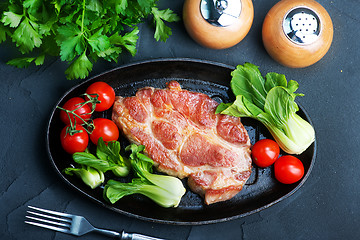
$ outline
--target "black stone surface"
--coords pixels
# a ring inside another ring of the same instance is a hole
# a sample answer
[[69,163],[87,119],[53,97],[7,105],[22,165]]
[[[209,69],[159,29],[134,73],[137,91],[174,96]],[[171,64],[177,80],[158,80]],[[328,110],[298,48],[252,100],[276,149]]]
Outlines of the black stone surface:
[[[0,131],[1,158],[0,163],[0,238],[8,240],[15,239],[79,239],[71,236],[27,225],[24,221],[28,204],[36,206],[84,215],[96,226],[115,230],[141,233],[163,238],[176,240],[245,239],[360,239],[360,211],[359,158],[357,152],[360,145],[360,109],[359,99],[360,89],[359,77],[360,69],[359,39],[360,29],[358,13],[360,9],[360,2],[355,0],[333,1],[319,1],[331,16],[334,26],[334,38],[331,48],[322,60],[312,66],[301,69],[292,69],[281,66],[270,58],[262,45],[261,32],[262,23],[266,14],[277,1],[261,0],[254,0],[255,17],[251,30],[244,40],[232,48],[221,50],[212,50],[199,46],[187,35],[182,22],[170,24],[173,34],[166,43],[156,42],[153,38],[153,29],[147,24],[140,25],[140,36],[137,55],[133,57],[126,55],[122,56],[118,63],[97,62],[91,75],[93,76],[123,64],[158,58],[193,58],[219,62],[234,66],[248,62],[258,65],[263,73],[271,71],[283,73],[290,79],[298,81],[300,85],[299,92],[305,93],[305,97],[298,98],[298,102],[304,107],[310,116],[315,127],[317,142],[317,157],[312,173],[301,189],[290,197],[271,207],[253,215],[223,223],[198,226],[177,226],[153,223],[123,216],[93,203],[64,184],[50,166],[45,146],[46,128],[50,112],[60,97],[70,88],[81,82],[81,80],[70,81],[65,79],[64,72],[66,64],[57,59],[49,59],[43,66],[19,69],[6,65],[7,61],[17,55],[10,43],[0,44],[0,100],[1,104]],[[172,9],[181,16],[183,1],[170,1],[160,0],[158,6]],[[89,234],[80,239],[107,239],[96,234]]]

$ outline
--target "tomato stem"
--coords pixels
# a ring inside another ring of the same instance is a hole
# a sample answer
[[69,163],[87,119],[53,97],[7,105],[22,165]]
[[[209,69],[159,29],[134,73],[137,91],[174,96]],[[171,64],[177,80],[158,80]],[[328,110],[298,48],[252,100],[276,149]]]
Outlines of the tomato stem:
[[[80,116],[76,113],[74,112],[76,111],[84,106],[88,104],[91,104],[91,111],[90,113],[82,114],[80,115],[86,115],[93,114],[95,110],[96,104],[101,103],[100,99],[99,101],[98,99],[99,95],[97,93],[91,94],[84,93],[83,95],[89,100],[85,101],[85,102],[74,105],[74,106],[78,106],[78,107],[72,110],[65,109],[61,107],[57,106],[57,108],[63,111],[65,111],[70,121],[70,125],[65,133],[70,133],[68,134],[73,135],[77,133],[82,132],[82,130],[76,130],[76,117],[80,119],[81,119],[82,123],[79,125],[82,125],[87,133],[91,134],[94,129],[94,125],[92,120],[86,121]],[[73,115],[73,120],[72,118]]]
[[98,99],[99,97],[100,96],[96,93],[91,94],[85,93],[82,95],[84,96],[88,99],[89,99],[88,101],[84,102],[85,103],[81,105],[81,107],[86,104],[91,104],[91,114],[95,111],[96,105],[97,104],[98,104],[102,102]]

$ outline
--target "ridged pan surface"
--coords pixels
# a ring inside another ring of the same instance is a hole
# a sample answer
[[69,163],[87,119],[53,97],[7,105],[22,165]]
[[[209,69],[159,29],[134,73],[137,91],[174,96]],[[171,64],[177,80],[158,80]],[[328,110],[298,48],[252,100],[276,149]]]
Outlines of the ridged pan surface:
[[[184,179],[187,191],[177,208],[163,208],[144,197],[136,195],[124,197],[115,204],[111,204],[104,200],[101,186],[93,191],[77,178],[64,174],[62,170],[73,164],[72,157],[64,152],[60,143],[60,131],[64,126],[59,117],[59,110],[54,108],[51,114],[47,131],[47,148],[50,160],[58,175],[70,186],[81,194],[89,198],[97,203],[118,213],[144,220],[161,223],[184,225],[196,225],[222,222],[246,216],[253,213],[258,212],[290,196],[303,185],[310,173],[315,160],[316,150],[316,141],[305,152],[297,156],[304,163],[305,174],[302,180],[294,184],[288,185],[282,184],[275,180],[272,167],[263,169],[253,166],[252,174],[241,192],[230,200],[206,206],[200,197],[189,190]],[[205,93],[219,102],[229,102],[234,100],[229,85],[231,78],[230,74],[234,67],[208,61],[189,59],[157,59],[126,65],[104,73],[85,81],[66,92],[56,105],[62,106],[69,98],[81,95],[91,83],[98,81],[105,81],[114,88],[117,95],[125,96],[132,96],[141,87],[150,86],[158,88],[165,88],[168,81],[175,80],[179,82],[184,89]],[[267,129],[258,121],[248,118],[242,118],[242,122],[247,130],[252,144],[263,138],[272,138]],[[310,118],[301,106],[298,114],[311,123]],[[101,113],[97,113],[93,116],[111,118],[111,110]],[[120,139],[123,149],[128,142],[122,135]],[[64,191],[69,190],[64,187]]]

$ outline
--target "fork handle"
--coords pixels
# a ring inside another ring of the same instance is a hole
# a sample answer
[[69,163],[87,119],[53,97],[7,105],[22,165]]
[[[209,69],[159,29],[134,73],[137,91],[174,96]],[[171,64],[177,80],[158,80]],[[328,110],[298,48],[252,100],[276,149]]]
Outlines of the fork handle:
[[121,240],[163,240],[165,239],[156,238],[140,234],[134,233],[127,233],[123,231],[121,235]]
[[92,230],[98,233],[102,234],[109,237],[114,237],[120,239],[122,239],[122,234],[118,232],[105,229],[99,228],[95,228]]
[[98,228],[94,228],[94,231],[110,237],[115,237],[116,239],[125,240],[166,240],[164,239],[156,238],[140,234],[134,233],[128,233],[124,231],[121,233],[109,230]]

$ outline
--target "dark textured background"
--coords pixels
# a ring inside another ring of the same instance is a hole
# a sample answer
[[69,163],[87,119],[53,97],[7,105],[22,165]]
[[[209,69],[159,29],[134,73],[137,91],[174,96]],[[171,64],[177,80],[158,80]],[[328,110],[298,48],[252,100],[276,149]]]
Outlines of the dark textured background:
[[[360,4],[359,0],[329,1],[319,1],[332,17],[334,28],[334,39],[329,51],[321,61],[305,69],[290,69],[277,64],[267,54],[262,44],[261,33],[262,23],[266,14],[277,1],[263,0],[254,0],[255,17],[251,30],[243,41],[230,49],[222,50],[214,50],[203,48],[190,39],[185,30],[182,22],[171,24],[173,34],[166,43],[157,42],[152,38],[153,30],[146,23],[140,26],[140,38],[138,44],[138,51],[136,57],[123,56],[117,64],[100,62],[95,65],[91,77],[125,63],[167,57],[176,58],[181,57],[210,60],[234,66],[246,62],[250,62],[260,66],[262,72],[273,71],[286,74],[287,78],[297,80],[300,85],[299,92],[304,92],[306,96],[297,100],[307,110],[315,126],[317,141],[317,157],[312,173],[301,189],[290,197],[263,211],[237,220],[216,224],[197,226],[176,226],[151,223],[123,216],[101,207],[68,188],[55,173],[51,167],[45,148],[45,132],[50,113],[58,99],[71,87],[81,81],[67,81],[63,73],[67,65],[58,59],[51,59],[42,66],[19,69],[6,65],[7,61],[16,55],[10,43],[0,44],[0,97],[1,101],[0,134],[1,155],[0,166],[0,239],[75,239],[74,237],[24,224],[26,206],[31,205],[82,214],[97,226],[146,234],[175,240],[214,239],[360,239],[360,212],[359,159],[358,155],[360,118],[358,97],[360,92],[359,79],[359,46],[360,20],[358,15]],[[181,16],[183,0],[170,1],[160,0],[160,7],[169,7]],[[82,237],[82,239],[107,239],[95,234]]]

